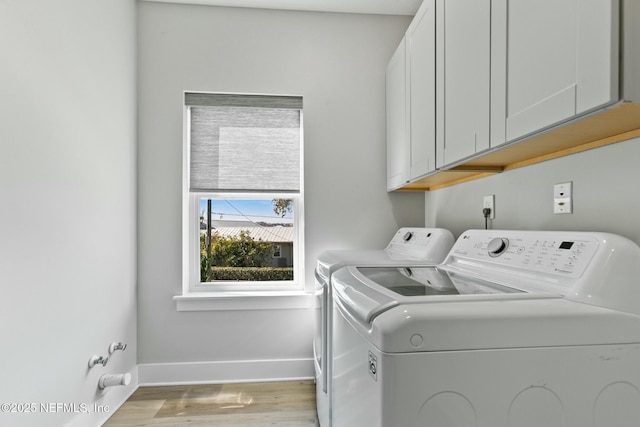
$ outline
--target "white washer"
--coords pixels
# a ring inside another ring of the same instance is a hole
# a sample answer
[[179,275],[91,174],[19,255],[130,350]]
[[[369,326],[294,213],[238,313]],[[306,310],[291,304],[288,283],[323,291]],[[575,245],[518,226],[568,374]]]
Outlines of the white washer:
[[435,228],[419,228],[405,227],[398,230],[385,249],[371,250],[328,250],[319,255],[315,272],[316,285],[315,294],[316,322],[314,344],[314,353],[316,380],[316,396],[318,417],[321,427],[329,427],[331,422],[330,389],[331,367],[331,321],[332,295],[330,281],[333,273],[344,266],[357,265],[395,266],[400,265],[433,265],[442,262],[452,246],[455,239],[449,230]]
[[334,305],[333,366],[333,427],[635,427],[640,426],[640,249],[635,243],[616,235],[602,233],[471,230],[462,234],[441,266],[428,268],[398,268],[346,267],[333,274]]

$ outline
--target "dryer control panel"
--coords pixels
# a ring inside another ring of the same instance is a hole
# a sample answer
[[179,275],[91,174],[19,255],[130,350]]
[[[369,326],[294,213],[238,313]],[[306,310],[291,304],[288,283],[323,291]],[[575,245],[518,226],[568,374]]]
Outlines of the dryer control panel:
[[534,272],[576,278],[583,274],[599,247],[599,241],[596,237],[577,233],[538,232],[540,233],[509,231],[477,231],[471,230],[464,233],[458,240],[450,252],[453,256],[473,261],[509,268],[523,269]]
[[422,260],[432,262],[440,262],[446,255],[454,242],[454,238],[450,231],[444,229],[432,228],[402,227],[397,231],[385,249],[391,259],[411,259]]

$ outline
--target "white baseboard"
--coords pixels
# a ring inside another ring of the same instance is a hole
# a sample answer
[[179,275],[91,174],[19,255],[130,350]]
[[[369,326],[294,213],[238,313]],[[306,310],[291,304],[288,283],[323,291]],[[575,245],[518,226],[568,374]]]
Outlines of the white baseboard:
[[244,361],[187,362],[183,363],[162,363],[138,364],[139,386],[147,386],[230,383],[245,382],[259,382],[310,379],[314,378],[313,358],[305,359],[250,360]]

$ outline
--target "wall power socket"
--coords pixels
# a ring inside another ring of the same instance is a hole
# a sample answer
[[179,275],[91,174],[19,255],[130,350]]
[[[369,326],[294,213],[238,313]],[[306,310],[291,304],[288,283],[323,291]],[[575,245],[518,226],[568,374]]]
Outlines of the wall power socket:
[[491,210],[488,219],[495,219],[495,195],[487,195],[489,196],[484,196],[483,201],[483,209],[488,208]]

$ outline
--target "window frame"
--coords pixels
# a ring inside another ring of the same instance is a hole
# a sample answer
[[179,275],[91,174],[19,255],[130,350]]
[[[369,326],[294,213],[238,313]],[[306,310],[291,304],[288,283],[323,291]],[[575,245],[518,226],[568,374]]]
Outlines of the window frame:
[[[192,192],[189,188],[190,166],[190,140],[191,128],[190,107],[183,102],[183,154],[182,201],[182,296],[174,297],[180,310],[180,303],[192,297],[235,296],[244,295],[254,300],[256,296],[294,296],[310,292],[305,284],[304,251],[304,173],[303,110],[300,108],[300,192],[244,192],[206,191]],[[294,228],[293,256],[294,280],[290,282],[218,282],[200,283],[200,222],[199,201],[202,197],[221,199],[268,199],[285,198],[294,200],[293,224]],[[185,93],[206,93],[208,92],[185,91]],[[187,307],[182,310],[192,310]]]

